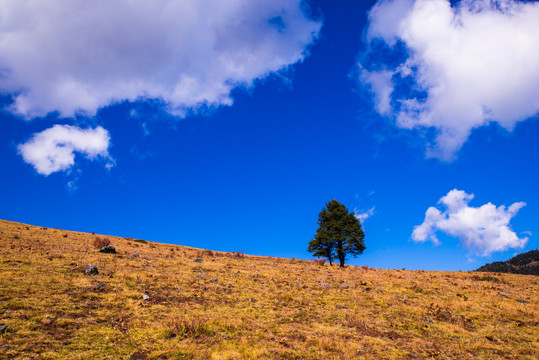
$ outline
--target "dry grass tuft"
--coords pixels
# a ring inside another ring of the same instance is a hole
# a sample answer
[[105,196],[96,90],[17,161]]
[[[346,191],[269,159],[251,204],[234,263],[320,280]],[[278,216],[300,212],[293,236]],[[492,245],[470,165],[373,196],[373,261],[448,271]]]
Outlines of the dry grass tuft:
[[[101,249],[102,247],[109,246],[111,243],[110,239],[109,239],[105,237],[95,237],[94,241],[93,242],[93,246],[96,248]],[[65,234],[65,237],[67,237],[67,234]]]
[[165,337],[171,338],[176,337],[180,339],[183,339],[187,337],[194,338],[198,338],[206,336],[212,336],[214,332],[209,325],[206,318],[183,316],[185,317],[177,317],[169,321],[168,322],[166,328],[167,332]]

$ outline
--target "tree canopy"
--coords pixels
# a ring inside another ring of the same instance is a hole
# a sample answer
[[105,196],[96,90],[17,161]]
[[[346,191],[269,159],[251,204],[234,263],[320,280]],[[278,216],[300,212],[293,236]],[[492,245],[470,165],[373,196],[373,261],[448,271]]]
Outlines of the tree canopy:
[[338,260],[341,267],[344,267],[345,260],[347,255],[356,256],[362,253],[366,248],[363,241],[364,237],[364,233],[359,220],[355,217],[354,213],[348,211],[346,207],[338,201],[334,199],[326,203],[318,217],[318,223],[319,227],[314,237],[310,242],[307,250],[315,256],[327,258],[331,266],[334,259]]

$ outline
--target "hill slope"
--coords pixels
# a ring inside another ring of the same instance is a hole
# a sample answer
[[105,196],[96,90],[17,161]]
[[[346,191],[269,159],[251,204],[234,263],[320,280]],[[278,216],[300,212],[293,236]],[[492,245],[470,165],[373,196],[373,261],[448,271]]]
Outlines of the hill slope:
[[[108,236],[119,253],[103,254],[94,247],[95,235],[0,221],[0,359],[385,359],[451,359],[535,359],[539,356],[538,321],[538,278],[511,274],[487,275],[474,273],[385,270],[353,267],[342,269],[312,262],[224,253]],[[97,266],[99,275],[84,275],[84,269],[89,263]]]
[[492,272],[507,273],[531,275],[539,275],[539,250],[532,250],[525,253],[520,254],[506,261],[500,262],[495,262],[487,264],[477,269],[476,271],[485,272]]

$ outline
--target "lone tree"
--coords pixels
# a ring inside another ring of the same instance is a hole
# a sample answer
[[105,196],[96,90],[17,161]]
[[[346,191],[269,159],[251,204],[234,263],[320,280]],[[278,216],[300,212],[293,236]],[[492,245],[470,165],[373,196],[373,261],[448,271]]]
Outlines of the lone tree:
[[345,260],[347,255],[356,256],[362,253],[366,248],[363,241],[364,237],[364,233],[359,220],[342,204],[336,200],[330,200],[319,214],[318,221],[319,227],[314,237],[310,242],[307,250],[315,256],[327,258],[331,266],[333,259],[338,259],[340,267],[344,267]]

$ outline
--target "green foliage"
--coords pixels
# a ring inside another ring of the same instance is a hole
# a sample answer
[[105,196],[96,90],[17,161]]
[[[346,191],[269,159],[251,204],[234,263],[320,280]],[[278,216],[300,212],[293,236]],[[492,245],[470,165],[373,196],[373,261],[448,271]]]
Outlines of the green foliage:
[[509,273],[531,275],[539,275],[539,250],[533,250],[520,254],[506,261],[499,261],[487,264],[486,264],[475,271],[484,272]]
[[345,260],[347,255],[356,256],[362,253],[366,248],[363,241],[364,237],[364,232],[358,219],[342,204],[336,200],[330,200],[320,213],[318,219],[319,227],[313,239],[309,242],[308,251],[312,253],[316,257],[322,257],[327,258],[331,266],[334,259],[338,260],[341,267],[344,267]]

